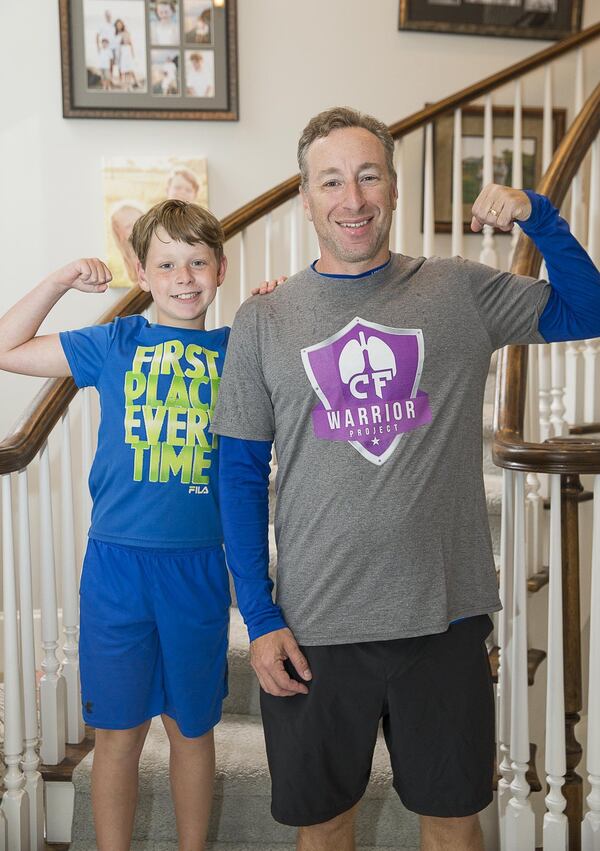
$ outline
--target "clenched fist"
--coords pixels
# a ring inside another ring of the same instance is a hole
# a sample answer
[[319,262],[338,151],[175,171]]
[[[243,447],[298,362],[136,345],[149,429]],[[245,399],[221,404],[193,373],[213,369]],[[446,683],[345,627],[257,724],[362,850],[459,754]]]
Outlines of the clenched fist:
[[65,290],[70,289],[77,289],[84,292],[93,293],[104,292],[112,279],[112,275],[107,265],[97,258],[81,258],[70,263],[53,273],[49,277],[53,284]]
[[506,232],[511,231],[514,221],[526,221],[531,214],[531,206],[528,196],[521,190],[491,183],[485,186],[473,204],[472,211],[471,231],[480,232],[486,224]]

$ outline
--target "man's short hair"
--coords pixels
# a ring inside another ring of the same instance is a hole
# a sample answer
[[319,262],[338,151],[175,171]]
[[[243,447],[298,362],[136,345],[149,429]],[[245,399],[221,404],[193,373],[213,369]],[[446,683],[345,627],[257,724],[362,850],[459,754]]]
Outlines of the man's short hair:
[[308,183],[308,170],[306,155],[309,147],[316,139],[327,137],[332,131],[337,129],[359,127],[367,130],[379,139],[384,148],[386,163],[390,175],[395,181],[396,175],[394,164],[394,141],[386,125],[372,116],[354,109],[345,107],[335,107],[324,111],[313,117],[305,127],[299,140],[297,154],[302,186],[306,187]]
[[213,249],[218,264],[223,256],[224,231],[218,219],[206,209],[196,204],[173,199],[169,199],[155,205],[135,222],[130,240],[136,255],[143,267],[145,266],[151,239],[159,227],[163,228],[172,239],[192,245],[202,243]]

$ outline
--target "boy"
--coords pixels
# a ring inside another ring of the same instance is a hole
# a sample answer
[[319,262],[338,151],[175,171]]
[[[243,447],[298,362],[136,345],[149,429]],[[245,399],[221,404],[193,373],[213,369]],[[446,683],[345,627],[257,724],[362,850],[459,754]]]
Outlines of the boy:
[[211,803],[214,768],[213,728],[220,719],[222,701],[227,694],[226,659],[230,596],[217,500],[218,440],[208,432],[230,329],[205,330],[205,315],[226,273],[222,228],[212,214],[196,205],[169,199],[153,207],[136,222],[131,236],[140,286],[152,294],[158,315],[156,325],[139,316],[120,318],[109,324],[44,336],[35,336],[46,315],[68,289],[104,293],[112,276],[107,266],[98,259],[78,260],[51,274],[0,319],[0,368],[17,373],[51,377],[72,376],[79,387],[97,386],[102,410],[97,450],[90,476],[93,512],[82,576],[80,657],[84,719],[97,730],[92,779],[92,796],[99,851],[129,849],[136,805],[138,762],[152,716],[161,714],[171,747],[170,772],[180,849],[200,851],[204,846]]

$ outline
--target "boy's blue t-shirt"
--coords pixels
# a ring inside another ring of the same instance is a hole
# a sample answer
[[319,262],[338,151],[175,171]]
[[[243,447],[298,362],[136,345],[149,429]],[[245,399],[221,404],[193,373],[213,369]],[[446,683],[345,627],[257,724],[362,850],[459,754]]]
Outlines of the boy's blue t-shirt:
[[138,315],[117,319],[111,323],[60,333],[61,342],[77,387],[95,386],[99,392],[101,409],[98,444],[89,479],[93,505],[89,536],[97,540],[137,547],[173,549],[221,545],[222,531],[218,508],[218,438],[209,431],[217,396],[230,328],[222,328],[211,331],[190,330],[150,323]]

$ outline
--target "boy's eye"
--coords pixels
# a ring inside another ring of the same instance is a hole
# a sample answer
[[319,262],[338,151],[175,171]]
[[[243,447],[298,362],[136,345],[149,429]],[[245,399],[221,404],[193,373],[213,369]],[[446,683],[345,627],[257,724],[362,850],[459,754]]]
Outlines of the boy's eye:
[[159,268],[166,270],[172,268],[173,264],[171,263],[166,262],[159,265]]
[[206,261],[202,260],[203,259],[200,259],[192,261],[192,265],[196,267],[201,267],[206,265]]

